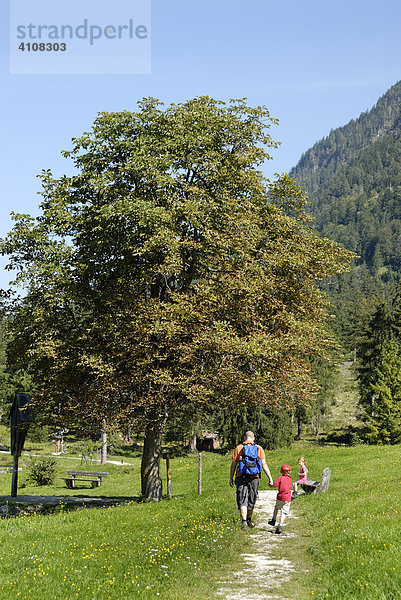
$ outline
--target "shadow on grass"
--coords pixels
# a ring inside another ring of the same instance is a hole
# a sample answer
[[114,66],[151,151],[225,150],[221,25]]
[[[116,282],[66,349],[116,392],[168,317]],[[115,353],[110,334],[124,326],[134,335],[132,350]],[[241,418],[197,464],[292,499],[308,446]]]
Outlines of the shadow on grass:
[[355,446],[362,443],[365,443],[365,430],[361,428],[349,426],[347,429],[338,429],[333,431],[329,434],[324,437],[320,438],[319,445],[323,445],[328,444],[340,446]]
[[0,518],[20,517],[39,513],[43,515],[56,514],[62,512],[68,512],[85,509],[118,507],[119,505],[136,504],[140,504],[146,501],[143,497],[137,496],[121,496],[112,498],[108,497],[89,497],[81,495],[67,497],[59,496],[19,496],[15,497],[7,496],[0,496]]
[[[154,499],[149,499],[143,496],[100,496],[93,497],[82,494],[76,494],[73,496],[52,496],[48,495],[44,496],[34,495],[20,495],[16,497],[8,496],[0,496],[0,505],[8,504],[19,505],[41,505],[51,507],[58,507],[61,505],[73,505],[71,506],[84,505],[89,507],[92,505],[102,505],[107,506],[119,504],[130,503],[140,504],[154,502]],[[175,494],[170,498],[164,494],[162,500],[172,500],[184,497],[184,494]]]
[[16,497],[8,496],[0,496],[0,504],[8,503],[21,504],[44,504],[49,505],[72,504],[81,502],[90,503],[95,503],[100,502],[109,504],[117,502],[134,502],[139,503],[144,501],[140,496],[117,496],[113,497],[107,496],[97,496],[93,497],[82,494],[77,494],[73,496],[65,496],[59,495],[55,496],[23,495],[21,494]]

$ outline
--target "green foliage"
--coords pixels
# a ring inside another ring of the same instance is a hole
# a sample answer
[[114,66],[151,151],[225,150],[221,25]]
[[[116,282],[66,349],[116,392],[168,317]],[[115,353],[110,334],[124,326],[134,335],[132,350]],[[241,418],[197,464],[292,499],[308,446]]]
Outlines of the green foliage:
[[252,407],[243,406],[222,411],[220,418],[222,423],[218,427],[219,433],[223,438],[226,445],[231,448],[234,447],[243,440],[244,433],[249,430],[254,431],[256,442],[266,449],[271,449],[290,446],[292,441],[291,420],[291,415],[290,411],[284,409],[280,410],[268,409],[262,406]]
[[114,431],[107,434],[107,445],[110,449],[115,450],[121,449],[121,448],[124,444],[122,437],[118,432]]
[[78,443],[76,447],[81,457],[81,464],[85,464],[90,463],[96,458],[96,454],[100,444],[95,442],[90,439],[85,439]]
[[26,440],[36,443],[40,442],[44,442],[48,440],[50,436],[50,426],[44,426],[35,422],[30,424],[27,432]]
[[191,444],[197,436],[202,436],[202,431],[214,431],[217,427],[219,420],[219,416],[212,411],[200,410],[198,406],[186,404],[179,410],[175,410],[174,413],[168,421],[165,428],[163,439],[168,445],[169,452],[182,452],[180,451],[191,449]]
[[312,362],[312,368],[314,377],[319,385],[319,391],[313,401],[305,411],[304,420],[309,423],[314,434],[317,437],[321,431],[327,424],[330,418],[332,408],[335,403],[335,393],[339,384],[340,374],[338,365],[334,361],[334,355],[330,360],[317,357],[313,357]]
[[372,411],[368,423],[370,431],[369,438],[375,442],[395,444],[401,442],[401,351],[400,344],[393,339],[384,346],[379,365],[376,368],[373,374],[371,386],[372,396],[374,400],[372,403]]
[[[32,392],[32,381],[27,369],[9,370],[7,362],[7,347],[10,340],[10,334],[8,330],[9,321],[4,315],[5,310],[4,305],[0,311],[0,418],[7,416],[16,392]],[[1,303],[4,303],[1,298]]]
[[369,415],[372,411],[372,384],[375,380],[375,375],[382,358],[385,346],[392,334],[390,309],[388,304],[382,300],[376,300],[365,314],[364,319],[360,321],[360,332],[359,336],[356,340],[357,345],[358,363],[358,376],[360,391],[360,402]]
[[357,340],[358,360],[358,376],[361,400],[361,404],[365,412],[367,425],[367,439],[374,442],[395,444],[401,440],[401,367],[400,302],[400,292],[398,291],[391,302],[377,301],[365,315],[363,326],[360,336]]
[[38,458],[32,457],[28,468],[28,481],[33,484],[39,486],[45,486],[52,485],[54,482],[56,474],[56,462],[54,458],[48,457],[42,457]]

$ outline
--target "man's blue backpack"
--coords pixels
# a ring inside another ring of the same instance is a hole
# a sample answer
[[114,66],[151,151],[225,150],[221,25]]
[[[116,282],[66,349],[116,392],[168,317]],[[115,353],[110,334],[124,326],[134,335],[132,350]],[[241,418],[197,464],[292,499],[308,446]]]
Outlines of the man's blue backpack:
[[239,466],[238,470],[241,475],[255,476],[260,474],[262,470],[262,462],[258,455],[258,446],[255,444],[244,444],[243,448],[242,455],[239,461]]

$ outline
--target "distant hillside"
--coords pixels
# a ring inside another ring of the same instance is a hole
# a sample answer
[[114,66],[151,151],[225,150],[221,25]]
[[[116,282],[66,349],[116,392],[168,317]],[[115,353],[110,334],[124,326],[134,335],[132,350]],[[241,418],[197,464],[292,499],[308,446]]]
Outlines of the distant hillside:
[[346,125],[330,132],[328,136],[318,142],[302,156],[298,164],[290,173],[308,193],[311,204],[310,211],[315,218],[314,227],[323,235],[330,237],[360,255],[352,274],[343,276],[331,285],[330,292],[342,319],[342,327],[349,328],[351,315],[356,310],[355,304],[372,295],[392,294],[401,275],[401,82],[397,82],[377,103],[372,109]]
[[331,131],[329,135],[318,142],[310,149],[302,155],[301,159],[291,173],[310,193],[317,192],[320,188],[337,174],[341,167],[359,157],[361,153],[379,140],[385,138],[388,134],[401,132],[401,81],[388,90],[386,94],[380,98],[375,106],[368,112],[362,113],[358,119],[352,120],[346,125]]

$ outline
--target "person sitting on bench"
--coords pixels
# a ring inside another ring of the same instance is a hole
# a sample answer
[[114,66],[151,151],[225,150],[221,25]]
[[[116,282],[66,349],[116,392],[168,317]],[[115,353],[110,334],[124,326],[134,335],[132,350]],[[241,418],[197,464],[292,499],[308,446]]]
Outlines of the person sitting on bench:
[[298,464],[300,468],[298,475],[299,475],[299,479],[293,484],[294,490],[292,497],[293,499],[297,497],[298,495],[298,484],[307,482],[307,476],[308,470],[306,466],[306,461],[305,459],[302,455],[298,460]]

